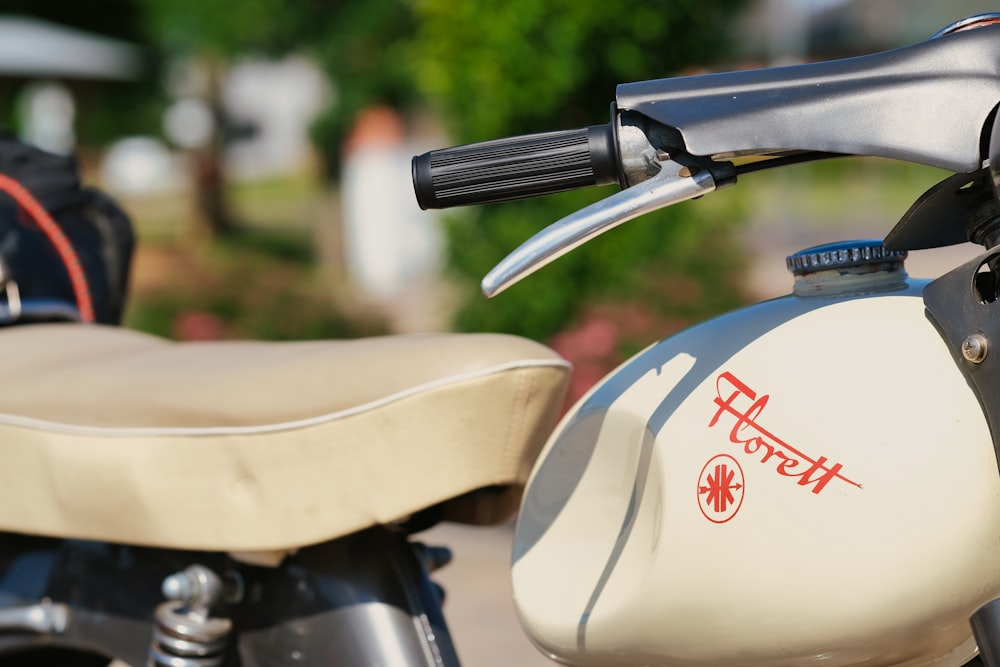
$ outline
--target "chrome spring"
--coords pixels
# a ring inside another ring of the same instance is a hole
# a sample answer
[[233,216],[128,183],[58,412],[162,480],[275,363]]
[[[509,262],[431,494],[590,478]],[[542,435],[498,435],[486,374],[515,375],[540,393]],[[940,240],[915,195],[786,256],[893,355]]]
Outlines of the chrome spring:
[[229,619],[209,617],[191,609],[182,602],[165,602],[157,608],[152,642],[149,654],[148,667],[218,667],[223,661],[232,624]]

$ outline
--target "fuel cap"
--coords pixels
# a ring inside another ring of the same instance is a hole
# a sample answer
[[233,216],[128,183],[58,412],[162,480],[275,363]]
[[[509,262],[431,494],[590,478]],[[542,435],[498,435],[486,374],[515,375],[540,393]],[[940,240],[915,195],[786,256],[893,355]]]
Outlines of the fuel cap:
[[846,241],[816,246],[802,250],[786,258],[787,269],[795,276],[794,293],[800,296],[835,293],[880,291],[904,287],[907,276],[904,267],[904,261],[907,255],[906,251],[887,249],[879,239]]

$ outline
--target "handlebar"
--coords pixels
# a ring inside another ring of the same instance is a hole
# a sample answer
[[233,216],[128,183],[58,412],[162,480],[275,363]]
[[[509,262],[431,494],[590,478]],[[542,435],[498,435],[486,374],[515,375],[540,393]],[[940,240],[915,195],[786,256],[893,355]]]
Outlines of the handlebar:
[[[699,196],[735,182],[738,174],[834,155],[876,156],[939,167],[956,173],[971,174],[991,165],[1000,201],[1000,120],[993,123],[1000,97],[1000,25],[991,18],[915,45],[856,58],[778,68],[674,78],[619,85],[610,125],[508,138],[433,151],[413,159],[413,179],[418,202],[423,209],[507,201],[618,181],[624,191],[573,214],[526,241],[483,280],[484,293],[495,294],[588,239],[643,213]],[[941,207],[962,206],[962,197],[949,190],[910,215],[898,239],[920,236],[922,243],[948,243],[931,216]],[[723,160],[747,156],[764,157],[764,161],[736,166]]]
[[613,130],[610,124],[580,129],[534,134],[489,141],[432,151],[413,158],[412,173],[417,200],[422,210],[464,205],[492,203],[556,193],[572,189],[619,182],[618,158]]

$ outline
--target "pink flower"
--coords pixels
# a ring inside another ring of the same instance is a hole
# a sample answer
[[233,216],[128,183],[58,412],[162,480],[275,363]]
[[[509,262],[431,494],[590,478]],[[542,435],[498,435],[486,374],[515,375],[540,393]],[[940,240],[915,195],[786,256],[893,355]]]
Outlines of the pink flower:
[[186,311],[177,315],[171,325],[171,334],[176,340],[187,341],[217,340],[224,337],[224,323],[219,316],[209,312],[199,311]]

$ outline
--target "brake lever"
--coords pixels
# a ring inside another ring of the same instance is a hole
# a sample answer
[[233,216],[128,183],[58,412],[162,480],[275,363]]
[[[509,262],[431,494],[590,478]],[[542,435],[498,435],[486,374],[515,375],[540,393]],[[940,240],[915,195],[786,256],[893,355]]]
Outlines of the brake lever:
[[707,194],[717,189],[717,181],[710,169],[701,166],[681,164],[667,156],[652,158],[653,166],[659,166],[659,172],[652,177],[571,214],[543,229],[514,250],[490,271],[481,282],[482,291],[488,297],[494,296],[558,258],[599,235],[628,221],[658,209]]

